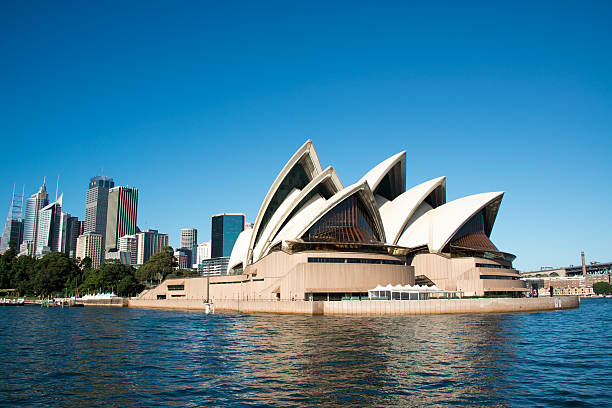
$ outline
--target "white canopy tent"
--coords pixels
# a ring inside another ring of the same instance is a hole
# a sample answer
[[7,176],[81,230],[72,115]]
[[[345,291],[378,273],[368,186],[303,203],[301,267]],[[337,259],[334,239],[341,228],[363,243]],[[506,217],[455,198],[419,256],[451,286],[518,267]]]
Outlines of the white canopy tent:
[[389,284],[385,286],[378,285],[374,289],[368,290],[368,296],[370,300],[425,300],[431,297],[440,298],[444,298],[461,297],[462,292],[441,290],[437,286],[415,285],[396,285],[394,286]]

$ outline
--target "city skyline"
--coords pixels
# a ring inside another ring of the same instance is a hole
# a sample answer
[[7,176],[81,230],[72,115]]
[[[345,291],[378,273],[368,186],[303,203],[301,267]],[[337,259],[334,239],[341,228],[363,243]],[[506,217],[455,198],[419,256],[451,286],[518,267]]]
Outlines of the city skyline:
[[[51,181],[59,174],[66,212],[84,219],[85,184],[92,177],[103,174],[112,177],[118,185],[136,186],[139,191],[138,228],[167,232],[172,246],[177,247],[181,227],[197,228],[201,242],[210,240],[212,214],[243,211],[253,223],[266,190],[279,170],[279,162],[309,138],[317,145],[323,167],[335,163],[346,183],[354,182],[376,162],[370,157],[386,157],[407,150],[407,184],[415,185],[445,174],[449,180],[448,200],[475,193],[474,184],[484,191],[505,191],[502,214],[491,235],[500,246],[517,255],[515,266],[522,270],[578,264],[583,250],[589,262],[611,260],[608,210],[612,187],[609,182],[612,124],[612,53],[609,5],[530,5],[528,14],[521,7],[404,5],[363,9],[340,3],[322,6],[318,12],[300,5],[277,6],[285,21],[251,6],[197,5],[174,8],[160,4],[143,9],[134,5],[101,11],[96,5],[60,9],[7,7],[0,26],[6,40],[0,46],[8,62],[1,67],[4,148],[15,153],[0,165],[0,212],[8,210],[13,184],[24,185],[26,198],[36,192],[46,174]],[[140,21],[137,32],[132,28],[132,19]],[[10,45],[18,37],[22,48]]]

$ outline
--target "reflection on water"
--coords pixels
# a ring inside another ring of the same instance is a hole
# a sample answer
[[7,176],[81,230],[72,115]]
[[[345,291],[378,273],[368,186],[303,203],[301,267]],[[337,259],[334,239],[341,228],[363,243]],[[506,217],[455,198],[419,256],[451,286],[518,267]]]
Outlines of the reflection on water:
[[608,349],[612,336],[607,328],[612,324],[612,299],[585,300],[579,310],[545,313],[418,316],[356,317],[219,314],[111,308],[42,309],[35,307],[6,307],[0,309],[0,363],[2,370],[0,398],[4,405],[119,406],[230,406],[234,405],[379,406],[468,405],[510,406],[541,405],[606,405],[612,396],[609,381],[611,357]]

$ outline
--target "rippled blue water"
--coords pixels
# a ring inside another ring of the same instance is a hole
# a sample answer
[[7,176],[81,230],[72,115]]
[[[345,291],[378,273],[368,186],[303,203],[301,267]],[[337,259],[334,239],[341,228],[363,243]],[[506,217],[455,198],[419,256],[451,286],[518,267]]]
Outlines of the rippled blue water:
[[588,299],[576,310],[539,313],[420,316],[354,317],[223,314],[207,315],[197,312],[88,307],[84,308],[44,309],[29,306],[0,308],[0,401],[2,406],[204,406],[423,406],[427,405],[558,406],[605,406],[612,400],[612,332],[612,299]]

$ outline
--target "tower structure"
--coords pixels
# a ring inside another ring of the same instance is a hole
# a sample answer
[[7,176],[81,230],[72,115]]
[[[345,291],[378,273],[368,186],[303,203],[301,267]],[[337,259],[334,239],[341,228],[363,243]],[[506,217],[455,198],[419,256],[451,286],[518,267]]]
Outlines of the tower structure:
[[137,242],[137,254],[136,261],[138,265],[141,265],[148,261],[151,256],[161,251],[162,248],[169,245],[169,238],[167,234],[160,233],[156,230],[146,230],[136,234]]
[[110,189],[108,195],[108,206],[106,226],[105,251],[117,250],[119,246],[119,238],[126,235],[134,235],[137,231],[138,189],[132,187],[118,186]]
[[14,186],[10,205],[2,236],[0,239],[0,253],[8,248],[11,241],[15,243],[18,250],[23,238],[23,222],[22,217],[23,195],[23,189],[21,195],[15,193],[15,186]]
[[197,253],[197,229],[193,228],[182,228],[181,231],[180,244],[180,248],[188,250],[187,254],[188,258],[187,263],[189,269],[192,265],[196,263]]
[[49,252],[59,252],[61,243],[61,233],[62,227],[61,222],[63,194],[58,199],[39,210],[37,233],[36,256],[41,256]]
[[223,213],[212,216],[211,246],[211,258],[228,257],[230,256],[234,245],[240,233],[244,230],[245,220],[245,213]]
[[24,224],[23,231],[23,242],[29,250],[28,249],[29,255],[33,255],[37,247],[39,216],[39,210],[48,205],[48,194],[46,188],[46,182],[44,181],[38,192],[29,197],[26,201],[25,216],[23,223]]
[[84,225],[84,232],[93,232],[102,236],[103,242],[106,234],[106,230],[108,203],[109,190],[114,187],[114,182],[111,177],[97,176],[90,179],[89,186],[86,197],[86,205]]
[[82,260],[88,257],[92,260],[92,268],[99,268],[101,264],[103,247],[102,244],[102,235],[92,232],[88,232],[81,235],[77,238],[76,253],[76,257]]

